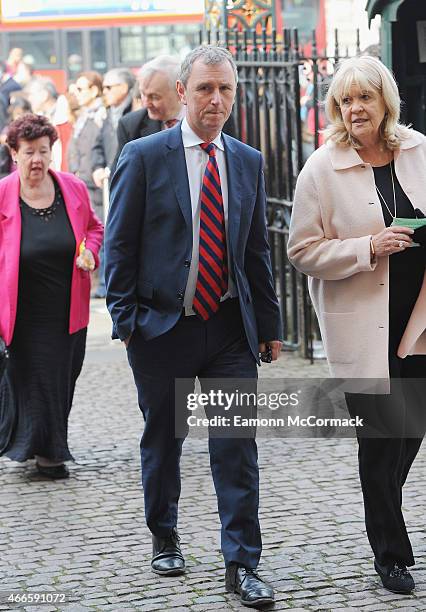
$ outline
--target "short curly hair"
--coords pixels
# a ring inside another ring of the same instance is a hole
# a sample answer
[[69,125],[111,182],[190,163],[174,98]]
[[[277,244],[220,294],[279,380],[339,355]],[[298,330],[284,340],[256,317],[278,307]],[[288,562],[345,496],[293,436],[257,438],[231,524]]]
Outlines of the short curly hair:
[[19,149],[20,143],[21,140],[32,141],[45,136],[49,137],[50,148],[59,137],[55,128],[46,117],[29,113],[23,115],[11,123],[8,128],[7,138],[6,142],[10,148],[16,151]]

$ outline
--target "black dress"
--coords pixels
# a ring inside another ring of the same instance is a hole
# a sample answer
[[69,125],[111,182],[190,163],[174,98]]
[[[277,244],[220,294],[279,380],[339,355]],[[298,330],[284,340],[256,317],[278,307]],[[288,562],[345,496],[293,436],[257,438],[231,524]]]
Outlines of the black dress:
[[[421,247],[410,247],[389,257],[389,347],[388,354],[391,389],[391,395],[346,394],[346,400],[351,416],[360,415],[368,427],[357,431],[359,450],[359,470],[364,500],[366,529],[375,557],[379,564],[386,566],[396,561],[409,566],[415,562],[402,511],[402,488],[422,442],[423,426],[424,407],[426,367],[426,355],[409,356],[404,359],[397,358],[397,350],[422,285],[425,268],[425,249]],[[382,167],[373,168],[376,185],[390,209],[394,213],[393,195],[390,164]],[[396,201],[396,217],[415,218],[416,213],[409,199],[398,182],[392,161]],[[391,226],[392,217],[380,197],[385,226]]]
[[10,347],[10,364],[8,374],[15,396],[14,401],[17,417],[9,445],[5,455],[16,461],[24,461],[38,455],[60,462],[73,459],[67,445],[67,424],[77,378],[81,370],[85,353],[86,328],[70,335],[68,331],[70,310],[71,281],[76,247],[75,239],[59,186],[55,183],[55,200],[49,208],[38,210],[30,207],[21,198],[20,205],[22,224],[17,315],[13,338]]
[[[397,350],[422,285],[425,269],[425,249],[421,247],[410,247],[401,252],[393,254],[389,259],[389,365],[391,377],[409,377],[426,376],[426,356],[409,356],[403,360],[396,357]],[[393,196],[390,164],[385,166],[373,168],[376,185],[393,213]],[[392,161],[392,170],[394,179],[396,202],[396,216],[404,218],[416,218],[416,213],[409,199],[398,182]],[[393,219],[380,197],[385,225],[389,228]]]

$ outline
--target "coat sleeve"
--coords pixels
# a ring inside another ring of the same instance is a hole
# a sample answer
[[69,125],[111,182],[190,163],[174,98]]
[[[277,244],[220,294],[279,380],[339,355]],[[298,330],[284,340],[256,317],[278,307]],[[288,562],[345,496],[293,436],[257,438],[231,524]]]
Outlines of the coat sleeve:
[[99,168],[104,168],[107,166],[107,162],[104,147],[104,142],[103,135],[104,127],[103,125],[97,136],[91,152],[92,173]]
[[262,158],[259,154],[259,167],[257,185],[257,195],[245,253],[245,270],[251,291],[258,332],[258,342],[264,342],[281,339],[283,334],[279,304],[275,293],[267,231],[266,208],[266,199]]
[[288,250],[288,257],[292,264],[300,271],[312,277],[324,280],[337,280],[346,278],[363,271],[372,271],[377,267],[377,262],[370,263],[370,235],[354,238],[342,239],[327,237],[324,230],[323,215],[327,209],[322,204],[315,181],[311,163],[309,167],[304,166],[297,181],[294,199],[289,233]]
[[77,174],[79,167],[79,156],[75,141],[73,137],[71,137],[68,148],[67,157],[68,165],[68,171],[74,174]]
[[137,296],[137,275],[139,263],[139,251],[145,205],[145,180],[141,153],[137,149],[136,142],[130,142],[124,147],[111,183],[110,198],[110,206],[106,230],[105,243],[105,277],[107,289],[107,306],[113,321],[113,338],[127,339],[135,330],[138,307]]

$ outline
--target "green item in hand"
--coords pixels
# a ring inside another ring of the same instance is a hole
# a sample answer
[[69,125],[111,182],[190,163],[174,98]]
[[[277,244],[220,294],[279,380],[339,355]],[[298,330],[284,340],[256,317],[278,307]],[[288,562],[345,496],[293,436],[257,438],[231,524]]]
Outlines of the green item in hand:
[[426,225],[426,218],[394,218],[391,225],[394,226],[402,226],[410,228],[414,230],[418,228],[422,227]]
[[[406,227],[415,230],[422,227],[426,225],[426,218],[394,218],[391,225],[394,226]],[[410,246],[415,247],[420,246],[419,243],[413,241]]]

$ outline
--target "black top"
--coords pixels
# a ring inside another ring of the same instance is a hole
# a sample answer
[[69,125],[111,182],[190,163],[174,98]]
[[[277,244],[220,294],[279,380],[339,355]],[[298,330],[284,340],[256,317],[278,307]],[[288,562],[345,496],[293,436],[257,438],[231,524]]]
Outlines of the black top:
[[60,187],[55,183],[55,197],[51,206],[43,209],[34,209],[20,199],[22,227],[20,251],[19,285],[18,292],[18,320],[34,323],[45,321],[63,323],[68,327],[72,276],[76,246],[74,234],[66,210]]
[[[410,247],[401,252],[392,254],[389,259],[389,348],[396,350],[401,338],[421,288],[425,269],[425,251],[423,247]],[[416,214],[412,204],[400,185],[397,179],[393,162],[392,163],[385,166],[373,168],[376,185],[383,196],[391,212],[397,217],[410,218],[415,218]],[[390,226],[392,222],[392,217],[389,213],[380,196],[378,196],[381,203],[385,225]],[[391,174],[391,164],[393,173],[396,201],[396,216],[394,208]]]

